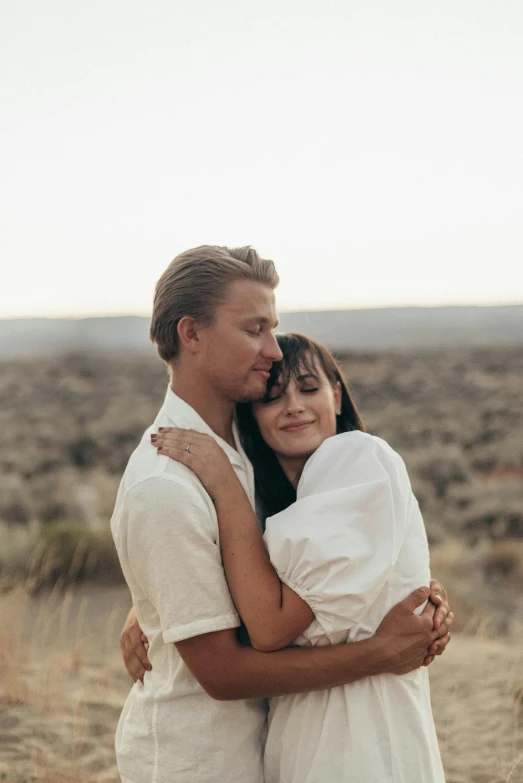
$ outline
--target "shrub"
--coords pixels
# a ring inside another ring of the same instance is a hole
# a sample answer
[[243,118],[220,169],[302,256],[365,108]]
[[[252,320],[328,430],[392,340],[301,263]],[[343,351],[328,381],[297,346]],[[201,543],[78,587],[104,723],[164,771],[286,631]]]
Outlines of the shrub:
[[105,583],[120,582],[123,578],[118,558],[112,537],[109,531],[94,531],[83,525],[67,522],[60,522],[41,527],[41,553],[34,567],[34,578],[37,586],[56,583],[59,579],[66,584],[89,580],[94,580]]
[[58,522],[47,525],[36,523],[24,526],[0,524],[0,578],[4,584],[10,584],[15,581],[25,581],[30,589],[37,589],[47,585],[52,586],[59,582],[64,585],[91,580],[108,584],[124,581],[111,534],[108,530],[96,531],[83,525],[66,522]]

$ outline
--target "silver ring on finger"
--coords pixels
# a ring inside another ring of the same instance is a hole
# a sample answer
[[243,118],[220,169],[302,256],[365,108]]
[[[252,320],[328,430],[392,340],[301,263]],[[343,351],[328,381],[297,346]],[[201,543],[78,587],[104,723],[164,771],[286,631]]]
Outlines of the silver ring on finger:
[[190,443],[186,446],[185,450],[187,453],[191,453],[190,450]]

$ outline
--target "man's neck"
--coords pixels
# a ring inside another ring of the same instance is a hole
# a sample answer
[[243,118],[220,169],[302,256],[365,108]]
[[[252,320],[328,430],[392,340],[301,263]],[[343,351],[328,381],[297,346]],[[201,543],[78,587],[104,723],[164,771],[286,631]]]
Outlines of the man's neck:
[[170,383],[173,392],[193,408],[213,431],[217,435],[234,448],[236,447],[233,436],[232,426],[235,403],[229,399],[225,399],[203,383],[198,383],[198,379],[191,377],[181,371],[171,370]]

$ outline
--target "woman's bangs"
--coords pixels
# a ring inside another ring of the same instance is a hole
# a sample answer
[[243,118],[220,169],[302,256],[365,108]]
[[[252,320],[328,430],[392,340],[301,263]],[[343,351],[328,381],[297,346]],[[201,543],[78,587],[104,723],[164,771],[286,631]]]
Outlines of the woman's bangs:
[[293,335],[278,335],[277,338],[279,346],[283,354],[282,360],[274,363],[271,369],[264,400],[268,400],[270,393],[275,385],[281,386],[281,392],[285,391],[292,377],[297,383],[304,374],[319,378],[318,369],[318,362],[321,366],[320,356],[316,356],[315,348],[304,338]]

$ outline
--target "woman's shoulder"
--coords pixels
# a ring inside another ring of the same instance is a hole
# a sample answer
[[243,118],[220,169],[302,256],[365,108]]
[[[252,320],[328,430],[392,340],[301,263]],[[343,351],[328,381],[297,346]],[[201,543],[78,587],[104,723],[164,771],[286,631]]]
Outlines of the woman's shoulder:
[[385,440],[373,435],[358,430],[339,434],[325,440],[309,460],[304,469],[298,489],[298,496],[311,494],[328,489],[338,489],[349,485],[390,478],[390,474],[405,470],[403,460]]
[[391,458],[402,460],[400,456],[386,441],[379,437],[366,432],[356,430],[335,435],[325,440],[307,462],[306,469],[323,462],[341,459],[345,462],[360,454],[386,455]]

